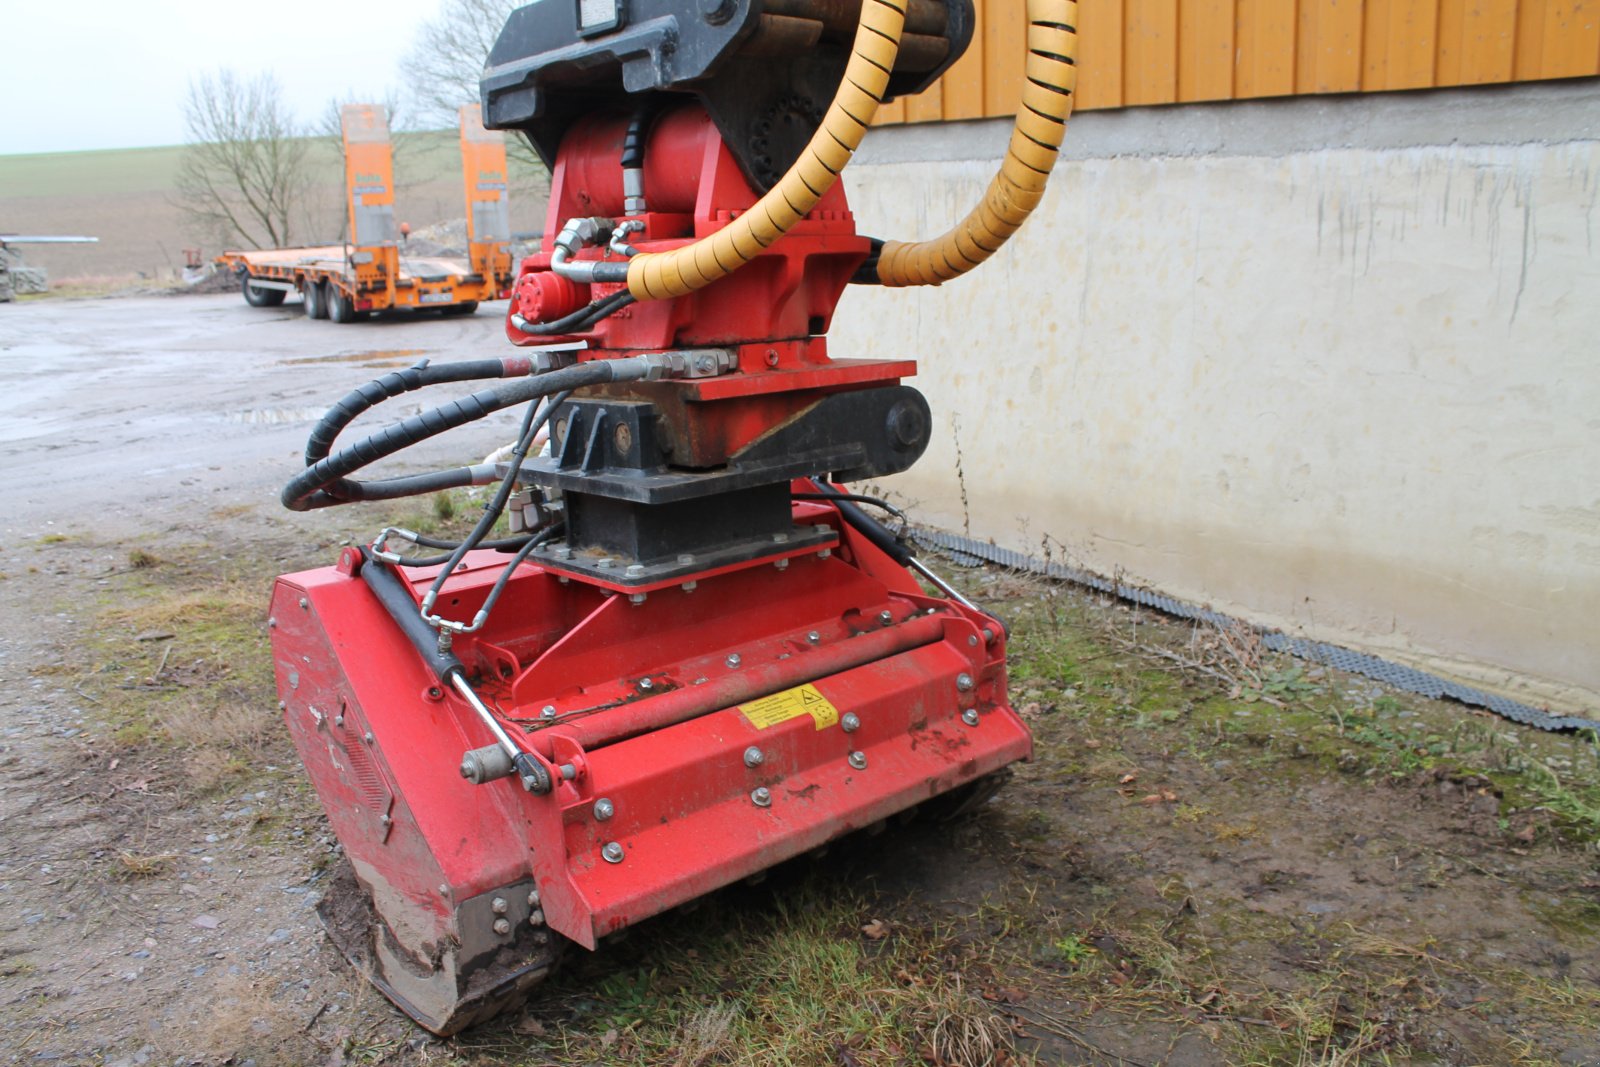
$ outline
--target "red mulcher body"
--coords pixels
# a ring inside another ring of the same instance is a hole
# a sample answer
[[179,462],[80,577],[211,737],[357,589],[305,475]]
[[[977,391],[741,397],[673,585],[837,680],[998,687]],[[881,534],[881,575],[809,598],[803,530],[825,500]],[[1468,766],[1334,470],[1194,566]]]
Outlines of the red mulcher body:
[[[562,335],[539,329],[625,287],[552,273],[550,248],[522,262],[507,334],[517,346],[583,341],[577,363],[668,355],[676,377],[593,386],[554,408],[551,454],[502,473],[560,503],[565,539],[543,542],[516,567],[483,627],[446,643],[461,667],[453,689],[402,624],[440,568],[399,569],[382,553],[347,548],[336,566],[281,577],[272,598],[273,651],[286,720],[358,883],[324,902],[330,932],[395,1002],[430,1030],[449,1034],[517,1000],[549,970],[568,941],[593,950],[601,938],[960,787],[982,790],[1006,765],[1031,755],[1031,736],[1007,701],[1004,632],[998,621],[961,601],[926,593],[897,549],[831,483],[903,470],[926,448],[931,422],[921,396],[899,383],[916,369],[912,360],[832,360],[823,335],[844,287],[871,253],[837,185],[793,231],[735,274],[689,297],[633,305]],[[714,231],[757,200],[748,168],[698,103],[652,113],[642,142],[644,206],[625,187],[629,139],[647,126],[625,112],[578,117],[563,128],[555,158],[548,233],[581,216],[634,224],[624,236],[640,252],[673,248]],[[432,610],[456,620],[474,618],[507,563],[503,552],[476,550],[461,559]],[[497,729],[547,777],[545,792],[530,792],[515,772],[466,782],[462,754],[494,749]],[[403,594],[385,606],[372,568]],[[579,260],[621,257],[598,241]]]

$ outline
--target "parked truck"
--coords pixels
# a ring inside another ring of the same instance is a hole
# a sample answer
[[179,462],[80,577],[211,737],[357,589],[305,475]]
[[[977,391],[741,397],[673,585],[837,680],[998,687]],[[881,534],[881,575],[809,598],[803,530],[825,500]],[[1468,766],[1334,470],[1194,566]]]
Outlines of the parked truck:
[[214,262],[238,276],[244,300],[254,307],[279,307],[292,292],[301,295],[307,317],[349,323],[375,312],[395,309],[438,310],[446,314],[472,314],[482,300],[507,298],[513,280],[507,188],[506,154],[502,133],[484,130],[478,104],[460,108],[460,141],[466,205],[467,257],[405,255],[395,219],[392,149],[386,111],[377,105],[346,105],[341,112],[349,241],[341,245],[224,252]]

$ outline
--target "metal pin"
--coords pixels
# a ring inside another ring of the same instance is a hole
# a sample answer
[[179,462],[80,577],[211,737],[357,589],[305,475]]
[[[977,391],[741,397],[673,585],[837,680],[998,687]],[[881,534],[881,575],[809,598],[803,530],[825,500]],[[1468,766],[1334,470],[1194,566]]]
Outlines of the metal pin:
[[540,715],[541,719],[552,719],[556,717],[556,708],[552,705],[545,705],[541,710]]

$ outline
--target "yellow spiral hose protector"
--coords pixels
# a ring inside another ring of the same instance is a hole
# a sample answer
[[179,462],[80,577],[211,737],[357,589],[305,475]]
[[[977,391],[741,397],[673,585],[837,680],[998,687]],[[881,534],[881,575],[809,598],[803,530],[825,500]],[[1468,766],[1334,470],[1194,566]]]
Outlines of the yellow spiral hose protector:
[[959,223],[939,238],[913,243],[888,242],[881,248],[877,269],[878,279],[885,286],[937,285],[972,270],[995,252],[1021,225],[1041,199],[1069,118],[1076,84],[1076,34],[1077,6],[1074,0],[1027,0],[1027,53],[1022,98],[1005,159],[981,202]]
[[837,180],[868,128],[886,90],[890,71],[894,68],[905,18],[905,0],[863,0],[861,15],[843,80],[822,122],[795,164],[758,202],[719,231],[692,244],[664,253],[642,253],[630,259],[627,280],[629,292],[638,300],[668,299],[695,291],[735,271],[779,239],[815,206]]

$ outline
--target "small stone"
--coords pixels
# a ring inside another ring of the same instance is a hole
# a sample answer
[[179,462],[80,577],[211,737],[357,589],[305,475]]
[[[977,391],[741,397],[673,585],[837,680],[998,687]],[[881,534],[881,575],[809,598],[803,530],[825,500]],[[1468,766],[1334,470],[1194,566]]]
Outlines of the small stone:
[[206,914],[196,916],[191,921],[193,925],[203,929],[213,930],[219,928],[220,924],[219,920],[213,916]]

